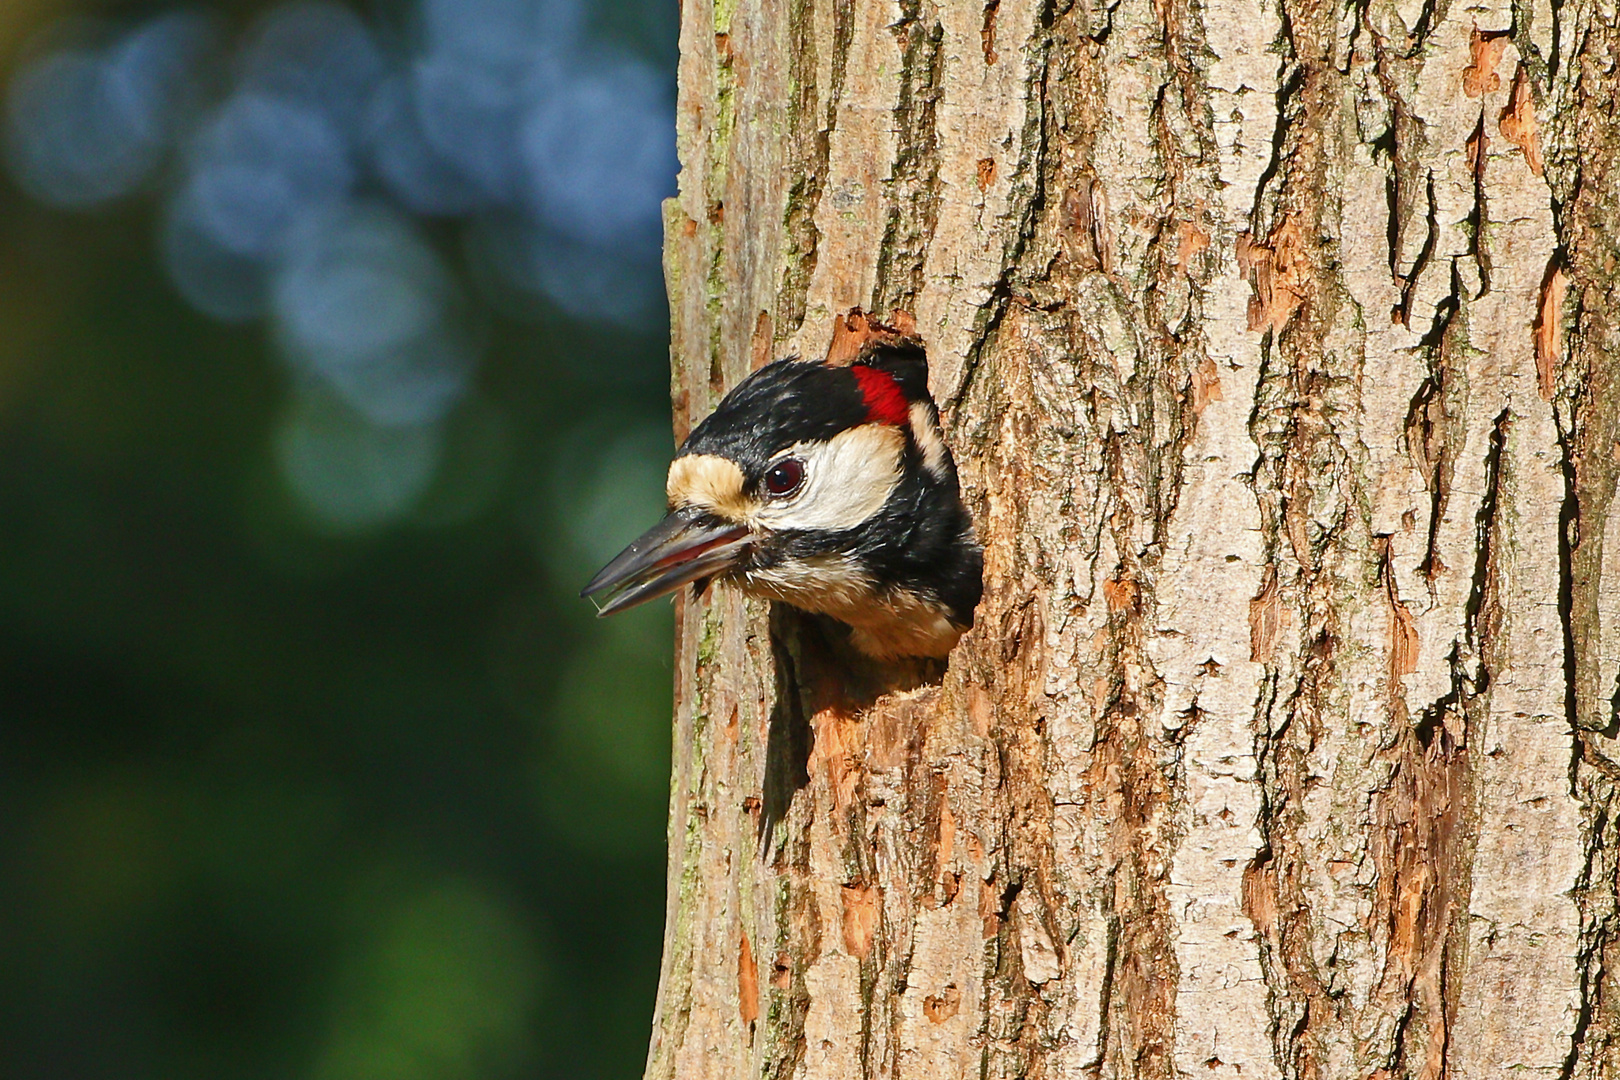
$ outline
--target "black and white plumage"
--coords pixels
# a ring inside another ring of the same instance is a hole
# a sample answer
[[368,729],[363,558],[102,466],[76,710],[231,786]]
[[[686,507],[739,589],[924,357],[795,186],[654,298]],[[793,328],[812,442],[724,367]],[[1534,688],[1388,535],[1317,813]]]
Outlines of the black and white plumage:
[[872,345],[851,367],[788,358],[764,367],[739,384],[688,437],[671,466],[667,486],[670,514],[605,567],[581,593],[609,595],[600,614],[610,614],[715,576],[735,582],[746,592],[838,619],[852,627],[852,643],[873,657],[944,656],[969,626],[982,591],[982,557],[926,384],[927,362],[921,346],[903,342]]

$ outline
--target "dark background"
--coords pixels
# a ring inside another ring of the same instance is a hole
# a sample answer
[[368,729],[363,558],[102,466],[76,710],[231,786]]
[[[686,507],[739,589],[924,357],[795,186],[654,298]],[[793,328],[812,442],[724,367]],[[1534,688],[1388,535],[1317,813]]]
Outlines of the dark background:
[[[657,273],[658,199],[673,192],[674,0],[605,0],[536,24],[525,0],[350,6],[375,54],[318,57],[333,8],[233,1],[210,7],[10,0],[0,11],[8,164],[0,181],[0,1078],[262,1077],[337,1080],[638,1076],[645,1057],[662,929],[670,683],[667,604],[601,622],[575,593],[594,568],[657,515],[668,444],[666,321]],[[348,171],[324,189],[295,158],[309,147],[234,143],[218,126],[245,86],[329,118]],[[173,230],[200,175],[233,153],[235,191],[200,219],[229,240],[232,223],[309,188],[320,223],[301,231],[302,204],[215,263],[204,241]],[[428,137],[384,145],[372,103],[389,71],[409,97],[447,69],[472,81],[447,96],[450,121]],[[131,60],[128,41],[178,11],[186,22],[156,81],[67,79],[52,57]],[[560,122],[530,118],[593,72],[598,82]],[[439,351],[414,352],[421,296],[431,296]],[[296,267],[360,275],[297,289]],[[528,156],[481,175],[481,158],[514,144]],[[277,18],[321,32],[263,44]],[[305,258],[351,225],[360,241]],[[422,364],[442,364],[446,380],[422,382]],[[420,183],[386,164],[415,161]]]

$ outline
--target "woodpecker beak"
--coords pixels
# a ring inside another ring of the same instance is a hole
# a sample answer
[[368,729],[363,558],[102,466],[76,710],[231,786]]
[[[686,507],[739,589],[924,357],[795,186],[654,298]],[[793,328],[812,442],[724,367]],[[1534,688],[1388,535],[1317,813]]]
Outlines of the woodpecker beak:
[[670,593],[691,582],[721,573],[735,564],[750,543],[747,527],[725,522],[701,511],[676,510],[633,542],[597,574],[581,592],[582,598],[609,592],[612,598],[598,608],[598,616],[606,616]]

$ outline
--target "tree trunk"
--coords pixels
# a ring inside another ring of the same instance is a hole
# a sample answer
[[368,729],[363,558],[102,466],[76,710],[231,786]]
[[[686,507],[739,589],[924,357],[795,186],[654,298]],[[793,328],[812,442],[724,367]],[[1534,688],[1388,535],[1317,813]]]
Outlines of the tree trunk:
[[986,599],[946,668],[878,671],[852,661],[817,621],[746,600],[725,584],[680,602],[666,950],[647,1075],[654,1078],[1615,1076],[1620,1070],[1620,745],[1620,545],[1610,508],[1620,466],[1620,295],[1620,39],[1613,0],[1368,0],[1364,3],[1104,0],[684,0],[679,99],[680,194],[666,210],[676,424],[681,435],[750,369],[786,353],[824,354],[837,318],[853,308],[914,315],[986,557]]

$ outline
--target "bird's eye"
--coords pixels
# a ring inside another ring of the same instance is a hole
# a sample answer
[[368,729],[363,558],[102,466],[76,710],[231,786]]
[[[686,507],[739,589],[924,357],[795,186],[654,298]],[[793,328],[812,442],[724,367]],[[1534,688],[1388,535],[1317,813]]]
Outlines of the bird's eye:
[[804,463],[796,458],[788,457],[783,459],[772,466],[764,476],[764,487],[771,497],[785,497],[797,491],[803,485],[805,470]]

